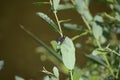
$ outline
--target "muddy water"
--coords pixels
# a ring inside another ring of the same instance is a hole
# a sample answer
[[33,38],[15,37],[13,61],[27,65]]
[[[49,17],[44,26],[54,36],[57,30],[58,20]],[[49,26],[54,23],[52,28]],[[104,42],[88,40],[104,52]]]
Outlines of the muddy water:
[[[48,27],[48,25],[43,22],[39,17],[35,15],[36,12],[41,11],[45,13],[46,13],[52,17],[54,16],[50,14],[52,13],[51,12],[48,7],[49,6],[36,7],[31,4],[37,0],[2,0],[0,3],[0,59],[1,59],[5,60],[5,64],[4,67],[0,73],[0,80],[14,80],[14,76],[17,75],[24,77],[27,79],[29,78],[33,78],[33,80],[40,80],[43,76],[44,74],[40,72],[43,66],[49,67],[49,69],[54,65],[48,61],[44,62],[41,62],[40,59],[40,54],[38,54],[35,52],[35,48],[39,46],[36,42],[29,37],[26,33],[19,28],[19,24],[21,24],[31,31],[42,40],[49,45],[49,41],[53,39],[57,39],[58,38],[58,34],[57,34]],[[76,23],[83,24],[83,23],[80,17],[76,12],[72,12],[71,10],[68,10],[64,12],[60,12],[59,15],[60,19],[65,19],[72,18],[72,22]],[[93,13],[105,11],[107,10],[106,6],[103,5],[105,4],[95,4],[97,3],[93,4],[92,5],[97,6],[93,8],[91,5],[91,9],[93,12]],[[81,58],[81,62],[78,62],[79,65],[81,65],[85,63],[83,56],[84,51],[82,52],[80,52],[78,51],[79,58]],[[64,34],[71,36],[72,36],[78,33],[77,32],[69,31],[64,30]],[[82,42],[84,40],[79,40],[79,42]],[[43,0],[38,0],[41,1]],[[52,66],[50,67],[48,66]]]

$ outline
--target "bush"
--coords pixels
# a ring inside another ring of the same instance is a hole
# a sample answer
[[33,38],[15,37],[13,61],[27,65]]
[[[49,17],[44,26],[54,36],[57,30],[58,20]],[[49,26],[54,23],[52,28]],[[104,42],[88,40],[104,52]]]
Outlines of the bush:
[[[120,4],[119,0],[96,0],[103,3],[104,3],[109,7],[111,11],[108,13],[104,12],[95,14],[93,17],[91,13],[90,14],[89,6],[92,2],[94,0],[62,0],[64,1],[56,0],[51,0],[48,2],[36,2],[32,4],[40,6],[41,5],[50,5],[51,8],[50,8],[53,13],[55,17],[56,21],[53,21],[49,16],[44,13],[40,12],[35,13],[52,28],[55,32],[59,34],[59,37],[58,41],[54,40],[51,41],[52,49],[42,41],[21,25],[20,25],[22,29],[36,41],[46,49],[51,58],[49,58],[57,67],[53,67],[53,72],[49,72],[44,66],[42,72],[46,74],[44,80],[59,80],[59,70],[60,70],[64,73],[62,74],[68,75],[68,76],[67,80],[119,80],[120,78],[120,42],[118,36],[119,38],[120,32],[120,8],[119,10],[120,5],[118,4]],[[77,67],[75,63],[76,63],[75,50],[76,48],[74,44],[74,41],[78,39],[82,39],[84,35],[85,36],[86,36],[88,40],[84,40],[84,44],[78,44],[78,47],[82,48],[88,51],[89,53],[90,54],[85,54],[86,56],[89,60],[86,65],[82,68]],[[85,27],[81,25],[70,23],[70,19],[63,20],[59,20],[58,16],[57,15],[58,12],[63,10],[67,10],[68,9],[73,9],[73,10],[78,12],[78,13],[82,18],[86,26],[87,27]],[[65,29],[74,30],[80,32],[80,34],[70,37],[64,34],[63,35],[63,30],[61,28],[62,25]],[[92,45],[88,47],[87,45]]]

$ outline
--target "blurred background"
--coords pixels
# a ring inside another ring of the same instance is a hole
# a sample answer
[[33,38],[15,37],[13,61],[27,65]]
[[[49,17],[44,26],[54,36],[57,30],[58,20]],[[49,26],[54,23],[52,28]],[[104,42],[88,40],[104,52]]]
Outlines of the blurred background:
[[[41,6],[39,7],[32,4],[33,2],[42,1],[46,1],[44,0],[1,0],[0,5],[0,60],[4,60],[5,62],[4,68],[0,71],[0,80],[14,80],[14,76],[17,75],[18,75],[26,79],[27,80],[40,80],[43,78],[44,74],[42,73],[41,72],[43,66],[45,66],[47,70],[52,70],[52,67],[55,65],[51,63],[53,62],[48,61],[48,60],[44,62],[40,60],[40,54],[38,54],[35,49],[41,45],[38,44],[21,29],[20,29],[19,25],[21,24],[22,25],[36,35],[40,39],[50,46],[50,43],[48,43],[52,40],[57,40],[59,36],[58,34],[57,34],[45,23],[36,15],[36,12],[43,12],[47,14],[54,19],[54,16],[49,7],[51,6],[44,5],[46,6]],[[76,11],[72,10],[67,10],[65,11],[60,11],[58,14],[59,18],[62,19],[72,19],[71,22],[73,23],[77,23],[81,25],[85,25],[84,24],[81,19],[80,15],[78,15]],[[108,7],[103,3],[97,2],[94,0],[90,6],[90,9],[93,14],[93,15],[99,12],[101,12],[108,11]],[[83,54],[87,52],[83,50],[79,50],[78,49],[77,54],[78,52],[77,59],[81,61],[77,61],[77,65],[81,67],[85,64],[86,60]],[[67,35],[69,35],[71,37],[78,33],[78,32],[64,30],[64,34]],[[83,43],[81,42],[85,40],[78,40],[78,42]],[[48,1],[50,0],[46,0]]]

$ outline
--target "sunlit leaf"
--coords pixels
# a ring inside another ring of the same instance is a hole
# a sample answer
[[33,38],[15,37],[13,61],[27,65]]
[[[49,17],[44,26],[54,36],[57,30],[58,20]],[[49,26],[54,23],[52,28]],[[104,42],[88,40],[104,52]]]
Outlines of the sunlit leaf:
[[23,77],[15,76],[15,80],[26,80],[22,78]]
[[68,69],[72,70],[74,68],[75,64],[75,49],[74,45],[72,41],[69,37],[66,37],[61,46],[62,59],[64,64]]
[[4,61],[2,60],[0,60],[0,69],[1,71],[4,65]]
[[59,72],[57,67],[54,67],[53,70],[54,75],[58,78],[59,78]]
[[58,6],[60,2],[60,0],[53,0],[53,5],[54,11],[57,11]]
[[54,23],[52,19],[51,19],[45,14],[41,12],[37,12],[37,15],[50,25],[51,28],[55,31],[59,33],[59,31],[58,26]]
[[51,4],[48,2],[34,2],[33,4],[37,6],[45,5],[46,4]]

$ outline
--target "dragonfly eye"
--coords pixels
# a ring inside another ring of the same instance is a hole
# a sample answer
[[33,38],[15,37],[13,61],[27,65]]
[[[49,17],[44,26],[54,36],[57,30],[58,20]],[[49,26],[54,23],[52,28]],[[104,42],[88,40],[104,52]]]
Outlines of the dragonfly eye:
[[61,37],[58,39],[58,45],[62,44],[65,39],[65,36]]

